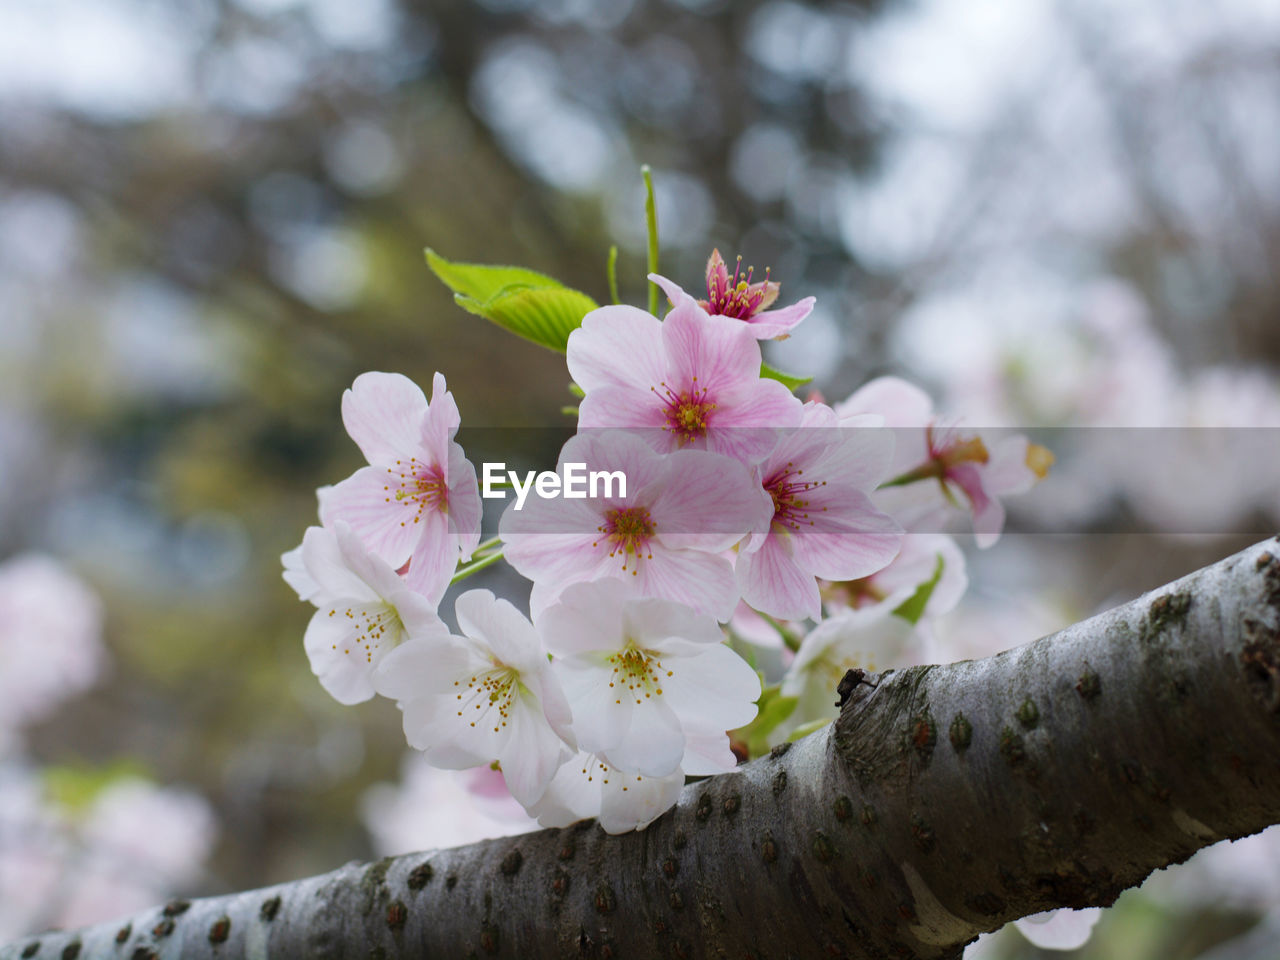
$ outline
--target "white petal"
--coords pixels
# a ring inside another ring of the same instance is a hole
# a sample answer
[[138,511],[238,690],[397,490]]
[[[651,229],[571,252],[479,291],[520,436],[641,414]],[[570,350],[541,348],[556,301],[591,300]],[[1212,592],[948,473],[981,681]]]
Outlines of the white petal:
[[618,834],[634,830],[642,830],[676,804],[684,784],[684,773],[678,769],[668,777],[654,778],[612,771],[601,789],[600,825],[607,833]]
[[1089,940],[1094,926],[1100,917],[1102,911],[1096,907],[1077,910],[1060,909],[1032,915],[1015,921],[1016,928],[1035,946],[1050,950],[1076,950]]
[[686,729],[727,731],[748,724],[757,714],[756,702],[761,692],[760,678],[745,660],[724,644],[709,646],[696,656],[663,660],[672,676],[663,678],[664,698],[680,718],[681,725]]
[[685,750],[685,739],[680,722],[663,695],[637,690],[624,690],[622,696],[632,698],[631,725],[626,737],[614,747],[606,751],[607,759],[621,771],[655,777],[668,776],[678,769]]
[[307,572],[320,587],[320,595],[327,601],[347,599],[363,602],[371,602],[379,599],[377,592],[350,568],[339,547],[334,530],[318,527],[311,527],[305,533],[302,548],[302,560]]

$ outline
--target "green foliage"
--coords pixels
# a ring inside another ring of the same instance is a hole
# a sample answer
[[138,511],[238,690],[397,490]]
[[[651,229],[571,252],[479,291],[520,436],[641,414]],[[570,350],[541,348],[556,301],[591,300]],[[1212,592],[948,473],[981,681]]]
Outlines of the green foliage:
[[800,377],[777,370],[766,363],[762,363],[760,374],[762,378],[775,380],[782,383],[789,389],[793,391],[799,387],[811,383],[814,377]]
[[440,280],[454,292],[455,301],[464,309],[533,342],[563,353],[570,333],[579,326],[585,314],[597,308],[598,304],[586,294],[565,286],[550,276],[518,267],[450,262],[429,248],[425,252],[427,264]]
[[941,578],[944,568],[944,558],[939,554],[933,576],[918,587],[914,594],[895,609],[893,614],[906,620],[913,625],[917,623],[923,614],[928,602]]
[[779,686],[765,687],[758,703],[758,713],[751,723],[733,732],[732,737],[734,741],[745,743],[752,758],[761,755],[769,750],[768,735],[792,714],[798,702],[798,698],[793,696],[783,696]]

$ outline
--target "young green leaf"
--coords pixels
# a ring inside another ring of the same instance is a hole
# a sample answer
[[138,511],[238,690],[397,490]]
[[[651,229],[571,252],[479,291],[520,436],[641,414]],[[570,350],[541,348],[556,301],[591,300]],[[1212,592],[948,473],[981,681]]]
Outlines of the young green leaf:
[[800,377],[780,371],[762,362],[760,374],[761,378],[775,380],[785,385],[788,389],[794,390],[813,381],[813,377]]
[[941,578],[944,567],[943,557],[939,553],[934,574],[930,579],[919,586],[913,595],[892,611],[893,614],[906,620],[913,625],[917,623],[923,614],[930,598]]
[[425,252],[429,268],[455,293],[455,301],[463,308],[531,341],[560,352],[564,352],[569,334],[580,325],[583,317],[598,306],[589,295],[567,287],[552,277],[525,268],[450,262],[428,248]]

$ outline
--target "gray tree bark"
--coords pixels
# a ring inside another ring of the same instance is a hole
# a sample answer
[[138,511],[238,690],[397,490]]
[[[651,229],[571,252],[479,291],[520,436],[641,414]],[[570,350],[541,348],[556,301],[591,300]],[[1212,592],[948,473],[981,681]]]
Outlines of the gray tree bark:
[[1280,537],[1049,637],[986,659],[888,672],[853,690],[832,726],[733,772],[687,786],[678,805],[643,832],[610,837],[589,820],[567,828],[339,868],[332,873],[266,889],[169,905],[88,929],[31,937],[0,949],[0,959],[43,958],[393,957],[398,958],[810,958],[958,957],[967,941],[1020,916],[1056,907],[1104,906],[1159,867],[1183,861],[1202,846],[1255,832],[1280,820]]

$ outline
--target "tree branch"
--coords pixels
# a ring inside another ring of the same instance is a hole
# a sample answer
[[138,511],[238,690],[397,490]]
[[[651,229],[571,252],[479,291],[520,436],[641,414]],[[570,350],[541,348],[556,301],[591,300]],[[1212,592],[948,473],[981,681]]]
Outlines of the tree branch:
[[589,821],[566,828],[341,868],[329,874],[253,892],[171,904],[116,923],[29,938],[0,949],[0,958],[411,957],[847,957],[957,957],[967,941],[1014,918],[1053,907],[1105,905],[1159,867],[1182,861],[1208,843],[1250,834],[1280,820],[1280,549],[1279,537],[1052,636],[987,659],[885,673],[876,687],[856,686],[834,725],[737,771],[687,786],[678,806],[642,832],[611,838]]

